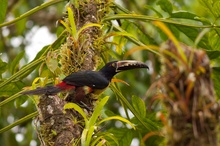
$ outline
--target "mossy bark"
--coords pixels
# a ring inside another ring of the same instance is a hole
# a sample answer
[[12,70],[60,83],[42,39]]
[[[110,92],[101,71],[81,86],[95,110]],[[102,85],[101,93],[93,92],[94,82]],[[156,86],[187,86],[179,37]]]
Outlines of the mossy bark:
[[38,105],[39,117],[40,126],[39,129],[39,134],[41,142],[41,145],[52,146],[63,146],[70,145],[73,143],[77,144],[80,141],[76,139],[79,138],[83,129],[83,125],[79,124],[78,120],[83,118],[75,111],[73,110],[66,110],[65,114],[63,108],[67,102],[61,99],[60,97],[56,96],[52,96],[50,97],[46,96],[42,96]]
[[[84,120],[82,116],[77,112],[73,110],[66,110],[66,113],[63,112],[63,108],[65,104],[71,101],[74,101],[74,94],[70,94],[66,99],[72,99],[67,101],[67,100],[62,99],[57,95],[53,96],[49,96],[45,95],[41,97],[38,105],[39,117],[40,124],[38,128],[39,134],[39,138],[42,145],[49,146],[55,146],[80,145],[80,139],[84,126]],[[101,53],[100,47],[104,44],[99,44],[95,41],[103,34],[101,28],[95,26],[91,26],[84,29],[78,36],[77,40],[73,40],[73,35],[69,32],[67,32],[67,37],[65,43],[61,45],[59,57],[60,59],[59,63],[60,63],[62,73],[66,75],[82,70],[94,70],[99,62],[100,58],[100,51]],[[75,22],[77,30],[79,30],[87,24],[94,23],[99,24],[101,23],[101,19],[106,13],[109,2],[105,0],[97,0],[83,1],[79,0],[78,2],[79,6],[77,7],[70,3],[68,5],[72,10],[74,14]],[[93,102],[93,99],[88,99],[88,102],[84,102],[83,109],[89,117],[94,107],[94,105],[90,103]],[[65,16],[64,21],[67,25],[71,26],[69,20]],[[86,96],[85,99],[90,97]]]

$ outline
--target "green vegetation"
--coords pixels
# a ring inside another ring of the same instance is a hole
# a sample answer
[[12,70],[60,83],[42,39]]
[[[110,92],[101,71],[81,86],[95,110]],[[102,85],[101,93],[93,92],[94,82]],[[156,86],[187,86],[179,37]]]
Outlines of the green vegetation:
[[[73,103],[66,103],[62,109],[64,114],[71,110],[77,111],[81,120],[71,116],[72,121],[80,124],[82,131],[80,139],[73,139],[71,143],[87,146],[94,145],[129,146],[133,139],[137,140],[139,145],[154,146],[170,144],[181,144],[173,142],[175,138],[171,137],[173,129],[169,122],[179,118],[191,116],[191,108],[207,114],[210,119],[202,120],[201,125],[206,127],[211,125],[215,132],[204,132],[218,135],[218,110],[212,108],[219,99],[220,95],[220,69],[219,65],[220,59],[220,0],[197,0],[187,1],[161,0],[149,1],[121,0],[120,4],[109,0],[52,0],[47,2],[41,1],[18,1],[14,2],[3,0],[0,6],[0,57],[0,144],[5,145],[43,145],[42,134],[50,133],[50,140],[58,134],[54,129],[50,131],[42,131],[39,126],[40,117],[39,112],[40,96],[22,96],[20,91],[32,89],[49,84],[56,84],[70,73],[85,69],[98,70],[105,63],[112,60],[119,60],[130,59],[145,62],[149,65],[149,71],[143,70],[132,70],[119,74],[104,93],[100,95],[93,112],[86,113],[84,109]],[[43,46],[34,59],[30,61],[26,52],[27,46],[34,40],[27,36],[33,33],[33,28],[38,28],[47,27],[51,34],[57,35],[56,40],[47,46]],[[189,130],[191,127],[195,127],[197,118],[192,118],[195,123],[188,123],[190,138],[196,138],[201,131]],[[213,95],[207,96],[203,94],[206,90],[200,88],[203,76],[208,80],[205,85]],[[201,50],[205,51],[210,61],[203,67],[206,56],[202,56]],[[190,104],[196,95],[203,102],[195,102],[199,105]],[[170,77],[170,72],[174,73],[177,66],[180,73]],[[195,73],[196,80],[188,80],[191,73]],[[163,51],[166,46],[170,46],[178,51],[171,50]],[[210,72],[214,85],[214,89],[209,81]],[[185,87],[180,86],[176,80],[181,81]],[[205,141],[204,146],[215,143]],[[187,54],[183,47],[191,49]],[[47,141],[48,146],[55,144]],[[62,98],[66,96],[63,94],[58,95]],[[168,38],[173,43],[168,43]],[[185,126],[183,121],[181,127]],[[181,78],[176,78],[179,74]]]

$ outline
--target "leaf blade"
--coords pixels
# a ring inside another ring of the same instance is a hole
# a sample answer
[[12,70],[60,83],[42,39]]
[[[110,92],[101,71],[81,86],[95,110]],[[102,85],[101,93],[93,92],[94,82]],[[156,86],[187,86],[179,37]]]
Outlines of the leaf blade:
[[4,22],[6,15],[8,3],[8,0],[1,0],[0,9],[1,10],[0,13],[0,23]]

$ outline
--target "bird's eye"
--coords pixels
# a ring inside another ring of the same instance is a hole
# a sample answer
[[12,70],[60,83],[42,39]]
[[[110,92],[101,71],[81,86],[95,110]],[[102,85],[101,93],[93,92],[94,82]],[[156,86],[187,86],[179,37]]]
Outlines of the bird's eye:
[[95,87],[94,83],[92,86]]
[[114,67],[116,66],[115,63],[112,63],[111,66]]

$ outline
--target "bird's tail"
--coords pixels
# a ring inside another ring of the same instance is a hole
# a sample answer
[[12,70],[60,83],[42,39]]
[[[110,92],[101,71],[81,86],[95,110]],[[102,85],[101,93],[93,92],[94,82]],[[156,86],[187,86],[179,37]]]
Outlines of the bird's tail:
[[21,92],[21,94],[26,95],[40,95],[44,94],[49,95],[54,95],[62,91],[63,89],[58,86],[48,86],[44,87],[40,87],[34,90],[32,90]]

